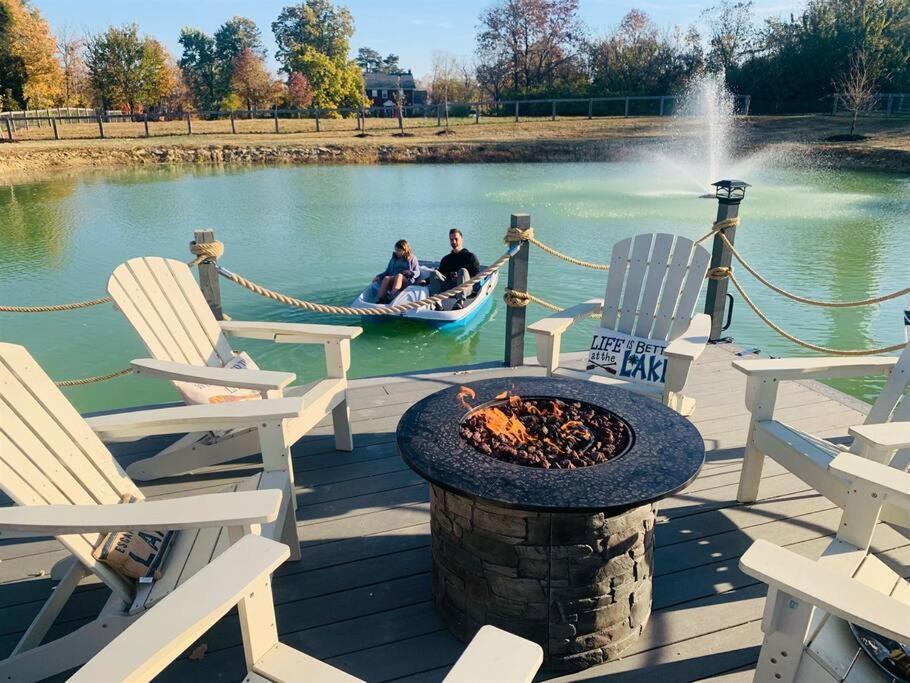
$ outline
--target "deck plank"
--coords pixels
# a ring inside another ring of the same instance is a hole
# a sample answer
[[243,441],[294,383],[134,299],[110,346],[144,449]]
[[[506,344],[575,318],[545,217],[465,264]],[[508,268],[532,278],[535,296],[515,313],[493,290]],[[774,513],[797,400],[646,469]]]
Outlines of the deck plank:
[[[541,374],[541,369],[524,367],[352,380],[349,394],[355,449],[351,454],[335,452],[328,419],[293,448],[303,560],[280,567],[273,582],[281,640],[368,681],[439,681],[464,648],[447,632],[433,610],[430,585],[429,487],[398,459],[393,433],[401,415],[413,402],[440,389],[483,378]],[[738,570],[738,558],[755,538],[770,539],[808,557],[818,557],[839,520],[837,509],[771,460],[765,464],[759,502],[745,507],[734,500],[749,416],[742,399],[746,378],[729,365],[735,357],[727,347],[710,347],[699,361],[687,390],[698,402],[693,421],[706,440],[706,466],[688,489],[662,502],[656,529],[654,612],[643,636],[621,659],[560,680],[589,680],[609,675],[611,681],[712,679],[718,681],[747,681],[757,656],[765,586]],[[65,554],[54,539],[8,540],[0,541],[0,657],[6,655],[52,588],[47,573]],[[777,414],[797,427],[836,438],[866,417],[858,402],[807,381],[781,385]],[[161,681],[234,679],[243,660],[236,614],[229,614],[200,639],[209,647],[203,660],[180,659],[160,676]],[[190,495],[235,481],[256,468],[253,460],[214,468],[203,476],[148,483],[143,489],[150,498]],[[97,584],[81,587],[52,632],[59,635],[85,622],[103,601],[107,592]],[[906,574],[910,558],[910,542],[899,534],[883,526],[872,545],[883,559]],[[115,455],[125,464],[153,453],[167,441],[158,439],[114,446]]]

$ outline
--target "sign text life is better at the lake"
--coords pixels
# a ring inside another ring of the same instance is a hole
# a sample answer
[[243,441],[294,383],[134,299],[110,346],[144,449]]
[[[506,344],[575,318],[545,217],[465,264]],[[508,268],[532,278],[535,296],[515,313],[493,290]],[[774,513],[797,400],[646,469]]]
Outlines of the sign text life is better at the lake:
[[600,327],[594,334],[589,353],[586,369],[596,374],[607,375],[634,381],[658,385],[663,385],[666,373],[666,358],[663,353],[667,342],[651,340]]

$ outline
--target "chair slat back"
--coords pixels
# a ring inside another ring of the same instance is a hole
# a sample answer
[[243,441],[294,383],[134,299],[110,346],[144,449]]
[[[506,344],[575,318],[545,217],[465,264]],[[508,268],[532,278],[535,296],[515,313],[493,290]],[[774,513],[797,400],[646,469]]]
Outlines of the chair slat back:
[[910,399],[906,395],[910,386],[910,344],[902,352],[881,393],[867,416],[866,423],[871,424],[885,422],[890,420],[899,421],[910,421]]
[[122,311],[139,335],[154,358],[200,366],[222,367],[234,355],[189,268],[183,262],[157,257],[139,257],[126,262],[116,268],[108,281],[108,291],[117,307]]
[[617,242],[613,249],[601,323],[602,327],[657,341],[671,341],[681,335],[690,325],[711,257],[706,249],[686,238],[667,234],[643,234]]
[[[0,488],[18,505],[65,505],[118,504],[125,493],[141,500],[145,497],[115,461],[109,451],[22,345],[0,343]],[[129,592],[121,578],[91,558],[91,552],[101,535],[95,534],[58,536],[59,540],[81,561],[122,594]]]

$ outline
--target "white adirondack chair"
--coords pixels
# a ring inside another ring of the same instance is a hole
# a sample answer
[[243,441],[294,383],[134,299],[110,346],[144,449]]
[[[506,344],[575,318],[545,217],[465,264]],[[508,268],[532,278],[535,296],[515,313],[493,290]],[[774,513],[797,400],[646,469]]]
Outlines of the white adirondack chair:
[[[898,357],[884,357],[761,359],[734,361],[733,366],[747,375],[746,401],[751,417],[737,497],[743,503],[754,502],[758,496],[764,457],[770,457],[834,503],[843,507],[849,486],[842,480],[829,474],[828,466],[835,457],[846,451],[906,470],[910,454],[910,436],[903,421],[910,420],[910,401],[905,398],[910,382],[910,346]],[[778,386],[781,381],[866,376],[889,375],[884,389],[868,414],[864,425],[851,428],[849,432],[854,439],[850,448],[810,435],[773,418]],[[905,508],[885,505],[882,520],[910,529],[910,515]]]
[[[0,343],[0,489],[18,505],[0,508],[0,537],[54,535],[72,555],[57,586],[9,657],[0,663],[0,680],[39,680],[82,664],[153,604],[180,585],[232,541],[260,528],[265,535],[282,540],[299,559],[299,546],[293,509],[286,424],[304,412],[303,399],[297,398],[229,404],[167,408],[93,418],[89,426],[22,346]],[[228,492],[149,502],[119,466],[92,427],[103,433],[138,436],[241,427],[256,425],[266,465],[263,472],[230,487]],[[91,555],[105,532],[133,529],[181,530],[172,543],[158,582],[133,584]],[[61,638],[40,644],[81,579],[93,574],[111,590],[111,596],[96,620]],[[140,502],[118,505],[126,493]]]
[[[189,268],[182,262],[156,257],[134,258],[117,267],[108,281],[108,292],[139,335],[153,358],[132,361],[135,374],[164,378],[176,383],[189,382],[260,391],[264,399],[298,395],[305,399],[306,409],[299,419],[288,424],[293,444],[329,413],[333,417],[336,449],[346,451],[353,450],[349,408],[346,398],[346,373],[350,366],[350,341],[362,333],[360,327],[264,322],[217,321],[208,306]],[[256,454],[259,450],[255,431],[233,430],[226,433],[190,433],[151,458],[131,464],[126,470],[133,478],[141,481],[193,472],[197,469]],[[310,386],[285,387],[295,379],[295,374],[223,368],[235,356],[225,335],[269,340],[279,343],[322,344],[325,350],[327,377]]]
[[[653,395],[685,416],[694,412],[695,400],[682,394],[691,365],[704,350],[710,331],[710,317],[703,314],[693,315],[710,261],[709,252],[689,239],[668,234],[642,234],[618,242],[613,246],[605,299],[592,299],[537,321],[527,328],[535,335],[537,360],[552,375],[620,385],[630,390]],[[593,374],[560,366],[561,337],[573,324],[601,312],[601,327],[663,343],[669,342],[664,352],[667,359],[664,387]]]
[[[740,566],[744,572],[767,583],[769,588],[762,624],[764,636],[754,681],[762,683],[892,681],[862,651],[850,632],[847,621],[902,643],[910,643],[910,584],[890,567],[867,551],[884,502],[910,510],[910,475],[853,454],[842,453],[831,462],[829,477],[849,481],[842,519],[837,534],[817,563],[763,540],[756,541],[741,558]],[[910,430],[904,428],[904,441],[910,441]]]
[[[270,575],[287,557],[287,547],[252,534],[240,540],[115,639],[69,680],[73,683],[121,682],[126,683],[145,683],[158,674],[236,604],[238,608],[247,669],[246,683],[274,682],[357,683],[362,681],[280,642],[278,638]],[[503,683],[530,683],[542,661],[542,650],[538,645],[490,626],[484,626],[474,639],[446,679],[447,683],[475,683],[494,680]]]

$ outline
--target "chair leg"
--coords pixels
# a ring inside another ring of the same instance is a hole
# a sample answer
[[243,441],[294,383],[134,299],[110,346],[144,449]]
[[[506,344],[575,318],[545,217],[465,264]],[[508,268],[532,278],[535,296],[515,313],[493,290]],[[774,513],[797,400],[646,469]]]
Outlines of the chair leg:
[[86,575],[85,567],[80,562],[75,562],[69,567],[52,593],[13,650],[12,654],[17,655],[23,652],[37,647],[43,639],[79,583]]
[[754,446],[750,444],[746,444],[737,495],[737,501],[744,503],[751,503],[757,501],[765,455]]
[[102,614],[94,621],[65,636],[26,651],[12,655],[0,663],[0,681],[12,680],[18,683],[40,681],[78,667],[85,663],[130,625],[138,616],[129,616],[121,613],[116,615],[110,614]]
[[231,431],[213,443],[203,443],[202,435],[189,435],[153,457],[133,463],[126,470],[133,480],[144,481],[189,474],[199,469],[254,455],[260,452],[258,436],[255,429]]
[[353,441],[350,420],[350,408],[346,397],[339,404],[332,409],[332,419],[335,437],[335,444],[336,450],[349,452],[353,450]]
[[285,513],[281,536],[281,541],[290,548],[290,554],[289,561],[299,561],[301,558],[300,541],[296,524],[296,517],[294,507],[288,503]]

